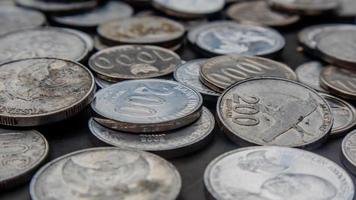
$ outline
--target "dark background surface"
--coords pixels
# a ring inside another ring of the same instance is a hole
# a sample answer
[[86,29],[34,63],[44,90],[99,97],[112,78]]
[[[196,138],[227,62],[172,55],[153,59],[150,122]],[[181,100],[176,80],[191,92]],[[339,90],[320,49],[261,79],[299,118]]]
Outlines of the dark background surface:
[[[204,171],[209,162],[223,153],[240,147],[233,143],[220,131],[216,129],[213,140],[203,149],[199,151],[183,157],[168,160],[176,166],[182,177],[182,189],[179,199],[184,200],[202,200],[206,199],[204,190],[203,177]],[[46,162],[50,161],[58,157],[74,151],[92,147],[103,146],[90,133],[87,123],[90,116],[89,107],[86,111],[79,115],[66,121],[47,126],[34,128],[44,134],[48,141],[50,148],[49,156]],[[319,19],[305,19],[296,25],[278,30],[286,37],[287,45],[280,55],[273,59],[284,62],[293,69],[306,61],[313,60],[309,58],[296,50],[298,46],[297,37],[297,32],[304,27],[314,24],[327,23],[354,23],[354,19],[339,19],[323,17]],[[340,157],[341,153],[341,144],[342,138],[330,139],[323,145],[319,148],[312,151],[334,161],[343,167]],[[25,200],[30,199],[29,190],[29,182],[10,190],[0,192],[0,200]],[[188,60],[203,57],[196,53],[186,44],[180,54],[184,60]],[[211,111],[215,111],[215,105],[207,105]],[[354,182],[356,181],[356,176],[351,175]]]

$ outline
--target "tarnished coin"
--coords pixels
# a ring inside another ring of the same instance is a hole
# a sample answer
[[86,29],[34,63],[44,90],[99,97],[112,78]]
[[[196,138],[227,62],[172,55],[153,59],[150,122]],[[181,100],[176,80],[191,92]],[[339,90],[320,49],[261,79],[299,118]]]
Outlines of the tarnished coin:
[[50,58],[34,58],[14,61],[0,65],[0,97],[1,101],[0,108],[0,124],[12,126],[36,126],[62,120],[74,115],[81,111],[84,107],[90,103],[93,98],[94,88],[94,80],[92,75],[88,69],[81,65],[72,61]]
[[282,147],[252,147],[234,150],[226,153],[218,157],[211,162],[205,170],[204,179],[205,186],[211,199],[226,200],[235,200],[239,199],[244,200],[306,200],[352,200],[354,196],[354,186],[351,178],[343,168],[326,158],[310,152],[298,149]]
[[174,81],[155,79],[147,79],[143,80],[134,80],[121,82],[101,90],[95,95],[95,98],[91,105],[93,109],[99,116],[94,119],[101,124],[112,129],[121,131],[137,133],[147,133],[167,131],[179,128],[187,125],[195,121],[201,116],[202,100],[202,96],[194,90],[184,85]]
[[274,30],[269,28],[251,25],[245,25],[236,23],[234,24],[230,24],[222,23],[220,26],[216,25],[212,26],[208,26],[200,31],[196,39],[196,45],[202,50],[204,54],[211,55],[235,54],[242,55],[255,55],[266,56],[274,54],[281,50],[285,45],[285,41],[283,37],[278,32]]
[[74,152],[60,157],[49,163],[40,169],[33,178],[30,185],[30,191],[31,199],[36,200],[61,199],[71,200],[90,199],[137,199],[172,200],[176,199],[181,189],[181,179],[179,174],[175,167],[167,161],[153,154],[139,151],[127,150],[112,147],[92,148]]
[[161,46],[170,47],[175,45],[180,42],[185,32],[185,28],[179,23],[169,19],[161,17],[152,16],[150,17],[135,17],[118,20],[111,21],[103,24],[98,27],[98,33],[104,43],[113,45],[120,44],[153,44]]
[[319,146],[326,140],[333,124],[333,117],[330,107],[325,99],[320,96],[317,92],[306,86],[297,82],[285,79],[265,77],[267,78],[255,78],[241,81],[232,86],[223,93],[218,102],[217,107],[217,112],[218,118],[223,129],[230,139],[241,145],[267,145],[295,147],[299,147],[311,149]]
[[1,6],[0,9],[0,35],[3,35],[10,32],[26,29],[38,27],[43,25],[46,23],[46,19],[44,15],[39,12],[20,8],[19,7],[11,6]]
[[186,18],[190,18],[201,17],[208,14],[212,14],[222,10],[225,4],[225,0],[167,0],[152,0],[153,2],[153,6],[163,12],[169,15]]
[[55,16],[51,18],[58,24],[74,27],[83,28],[94,28],[103,23],[109,21],[122,18],[129,17],[133,14],[133,8],[127,4],[122,2],[110,0],[102,6],[92,10],[82,13],[77,13],[69,15],[59,16]]
[[338,11],[338,16],[345,17],[355,17],[356,15],[356,1],[352,0],[341,0],[341,5]]
[[296,75],[297,75],[298,81],[307,85],[318,91],[326,93],[328,93],[328,91],[327,91],[320,86],[320,75],[323,68],[322,64],[319,62],[315,61],[311,61],[303,64],[297,67],[295,71]]
[[99,2],[95,0],[77,1],[67,1],[69,2],[64,1],[36,0],[15,0],[17,5],[24,7],[41,11],[47,13],[63,13],[80,11],[90,9],[92,9],[96,7],[98,3]]
[[318,15],[322,14],[326,12],[331,12],[336,11],[340,4],[339,0],[267,0],[270,5],[275,9],[295,13],[306,15]]
[[356,174],[356,130],[354,130],[351,132],[343,139],[342,144],[342,161],[343,163],[351,173]]
[[201,67],[200,76],[200,80],[207,86],[217,92],[222,92],[228,87],[234,83],[243,80],[250,78],[257,77],[279,77],[288,79],[293,80],[297,80],[296,75],[293,70],[284,64],[269,59],[257,57],[239,56],[232,56],[221,56],[212,58],[203,63]]
[[0,161],[1,165],[0,170],[0,189],[9,188],[17,185],[27,181],[30,179],[32,174],[37,167],[44,161],[47,156],[49,149],[48,144],[46,140],[39,132],[32,130],[25,131],[23,130],[10,130],[0,129]]
[[179,56],[175,53],[167,49],[155,46],[131,45],[123,45],[102,50],[92,56],[89,61],[90,68],[102,79],[114,82],[130,79],[139,79],[159,77],[172,73],[176,68],[182,62]]
[[262,0],[256,1],[249,1],[245,2],[237,3],[229,7],[227,11],[228,17],[232,19],[241,23],[253,24],[269,26],[285,26],[290,25],[300,20],[299,16],[295,15],[290,15],[285,13],[277,12],[271,9],[268,5],[266,1]]
[[346,132],[352,129],[356,124],[356,111],[354,107],[352,105],[345,101],[331,95],[321,93],[320,95],[327,101],[331,109],[332,114],[334,119],[334,123],[331,132],[331,136],[337,136],[335,137],[341,136]]
[[35,29],[31,29],[13,32],[0,37],[0,63],[22,59],[28,58],[43,57],[51,57],[71,60],[78,61],[82,61],[87,55],[91,49],[89,49],[93,46],[89,46],[88,42],[83,36],[76,33],[77,31],[67,29],[55,28],[39,28]]
[[214,117],[207,108],[203,108],[202,117],[191,125],[174,131],[152,134],[133,134],[111,130],[101,125],[91,118],[88,124],[92,134],[102,141],[108,144],[122,148],[129,149],[134,149],[153,152],[166,157],[175,157],[184,155],[200,149],[206,145],[212,137],[211,138],[215,123]]

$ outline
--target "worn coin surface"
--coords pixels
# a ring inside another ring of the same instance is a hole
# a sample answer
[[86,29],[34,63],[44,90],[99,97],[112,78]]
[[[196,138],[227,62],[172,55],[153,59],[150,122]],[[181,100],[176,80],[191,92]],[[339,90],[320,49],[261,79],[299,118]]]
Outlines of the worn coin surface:
[[355,17],[356,15],[356,1],[352,0],[341,0],[341,5],[338,11],[338,16],[345,17]]
[[32,174],[37,167],[44,161],[47,156],[49,149],[48,144],[46,140],[39,132],[32,130],[25,131],[23,130],[12,130],[0,129],[0,161],[1,165],[0,170],[0,189],[9,188],[17,185],[27,181],[30,179]]
[[228,200],[244,199],[245,200],[275,200],[279,199],[298,200],[352,200],[354,196],[354,186],[352,180],[345,170],[332,161],[313,153],[298,149],[282,147],[251,147],[234,150],[226,153],[218,157],[211,162],[205,170],[204,179],[205,186],[211,199]]
[[272,7],[276,9],[294,13],[297,13],[305,15],[318,15],[322,14],[326,12],[336,11],[340,4],[339,0],[268,0],[268,2]]
[[199,48],[203,50],[203,53],[210,55],[234,54],[243,55],[270,55],[276,53],[282,49],[285,45],[285,41],[283,37],[276,31],[272,29],[264,27],[251,25],[245,25],[236,23],[234,24],[229,24],[223,23],[219,26],[215,25],[210,27],[209,26],[203,29],[199,33],[197,37],[196,44]]
[[58,158],[41,168],[32,179],[30,187],[30,192],[32,200],[45,200],[50,199],[54,200],[67,199],[75,200],[86,199],[139,199],[172,200],[176,199],[180,191],[181,185],[181,179],[179,174],[175,167],[167,161],[153,154],[140,151],[126,150],[112,147],[104,147],[100,148],[92,148],[74,152]]
[[95,86],[93,77],[89,70],[80,64],[66,60],[50,58],[33,58],[14,61],[0,65],[0,124],[14,126],[33,126],[45,124],[65,119],[78,113],[93,99],[94,87]]
[[182,62],[179,56],[175,53],[167,49],[155,46],[131,45],[123,45],[102,50],[92,56],[89,61],[90,68],[101,78],[110,81],[116,82],[122,80],[152,78],[167,75],[173,72],[176,68]]
[[214,117],[207,108],[203,108],[202,116],[194,123],[186,127],[174,131],[151,134],[133,134],[111,130],[101,125],[91,118],[89,121],[89,128],[92,134],[102,141],[108,144],[122,148],[134,149],[153,152],[166,157],[176,157],[191,153],[205,146],[211,138],[215,123]]
[[318,91],[326,93],[328,93],[327,90],[323,89],[320,85],[320,75],[323,68],[322,64],[319,62],[315,61],[311,61],[303,64],[297,67],[295,71],[296,75],[297,75],[298,81],[307,85]]
[[93,109],[99,116],[94,119],[101,124],[112,129],[121,131],[139,133],[150,133],[171,130],[182,127],[191,123],[198,119],[201,115],[202,101],[202,96],[196,91],[180,83],[173,81],[157,79],[147,79],[143,80],[134,80],[121,82],[101,90],[95,95],[95,98],[91,105]]
[[356,174],[356,134],[356,130],[353,130],[343,139],[342,144],[342,161],[343,163],[348,169],[351,173]]
[[63,1],[51,1],[45,0],[47,1],[39,0],[15,0],[17,5],[28,8],[37,10],[48,13],[57,13],[72,12],[85,10],[89,9],[93,9],[98,3],[99,2],[95,0],[79,1],[67,1],[69,2]]
[[228,17],[232,19],[241,23],[253,24],[269,26],[285,26],[290,25],[300,20],[299,16],[274,11],[268,6],[267,2],[262,0],[256,1],[249,1],[245,2],[237,3],[229,7],[227,11]]
[[26,29],[38,27],[43,25],[46,23],[46,19],[44,15],[39,12],[31,10],[23,9],[18,7],[12,6],[3,6],[3,4],[0,8],[0,35],[3,35],[10,32]]
[[222,56],[216,57],[209,59],[202,64],[200,72],[200,80],[207,86],[217,92],[222,92],[228,87],[234,83],[248,78],[259,77],[277,77],[286,78],[292,80],[297,80],[296,75],[293,70],[284,64],[269,59],[257,57],[239,56],[232,56]]
[[294,81],[278,78],[266,77],[249,79],[236,83],[224,92],[217,103],[217,115],[224,132],[235,142],[244,146],[253,144],[258,145],[266,145],[312,148],[317,147],[325,141],[333,125],[333,117],[330,107],[325,99],[320,96],[317,92],[304,85]]

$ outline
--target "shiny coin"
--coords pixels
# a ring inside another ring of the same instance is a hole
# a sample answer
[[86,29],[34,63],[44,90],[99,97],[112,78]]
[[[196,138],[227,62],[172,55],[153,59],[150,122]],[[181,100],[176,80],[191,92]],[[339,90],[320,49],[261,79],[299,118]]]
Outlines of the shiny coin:
[[313,153],[299,149],[280,147],[254,147],[239,149],[225,153],[212,161],[205,170],[204,179],[205,186],[211,199],[228,200],[234,200],[238,199],[245,200],[307,200],[352,200],[354,196],[354,186],[352,180],[345,170],[333,162],[323,157]]
[[131,45],[124,45],[101,50],[90,58],[89,63],[90,68],[101,78],[109,81],[116,82],[122,80],[152,78],[167,75],[173,72],[182,61],[178,55],[171,51],[160,47],[153,46]]
[[286,78],[291,80],[295,80],[297,79],[296,75],[292,69],[287,66],[283,64],[269,59],[257,57],[238,56],[234,56],[221,56],[212,58],[208,60],[202,65],[200,73],[200,79],[205,85],[214,90],[221,93],[228,87],[234,83],[248,78],[259,77],[277,77]]
[[181,185],[181,179],[179,174],[175,167],[167,161],[155,155],[146,152],[125,150],[117,148],[104,147],[106,148],[95,148],[87,149],[71,153],[56,159],[40,169],[33,178],[31,182],[30,189],[31,199],[36,200],[61,199],[73,200],[88,199],[137,199],[172,200],[176,199],[180,191]]
[[78,13],[69,15],[61,16],[56,16],[52,18],[55,22],[64,25],[73,27],[84,28],[94,28],[103,23],[109,21],[122,18],[129,17],[133,14],[133,10],[131,6],[127,5],[126,3],[115,1],[109,1],[102,6],[84,13]]
[[331,132],[331,136],[340,136],[344,133],[355,127],[356,123],[356,111],[354,107],[352,105],[345,101],[336,97],[326,94],[321,94],[321,96],[325,98],[330,106],[334,120],[334,123]]
[[37,10],[48,13],[62,13],[79,11],[96,8],[94,7],[97,6],[97,1],[95,0],[79,1],[70,1],[66,2],[60,1],[51,1],[45,0],[47,1],[39,0],[16,0],[16,4],[20,6],[28,8]]
[[146,133],[166,131],[176,129],[192,123],[201,116],[202,98],[200,94],[194,90],[180,83],[172,81],[156,79],[147,79],[145,80],[134,80],[121,82],[101,90],[95,95],[95,98],[91,105],[93,109],[100,117],[93,118],[101,124],[112,129],[121,131],[139,133]]
[[0,189],[9,188],[25,182],[29,180],[32,174],[37,167],[43,162],[47,155],[49,150],[48,144],[46,140],[39,132],[32,130],[26,131],[14,130],[10,130],[0,129],[0,153],[1,155],[0,160],[1,164],[0,171]]
[[0,65],[0,86],[1,84],[0,95],[1,102],[0,109],[0,124],[12,126],[34,126],[62,120],[74,115],[83,109],[93,99],[94,85],[93,75],[83,66],[74,62],[65,60],[49,58],[34,58],[15,61]]
[[306,15],[319,15],[324,13],[327,12],[335,11],[339,6],[339,0],[268,0],[268,2],[273,8],[284,11]]
[[343,139],[342,144],[342,161],[343,163],[348,169],[351,173],[356,174],[356,153],[355,155],[356,147],[356,130],[354,130],[351,132]]
[[59,58],[77,61],[82,61],[86,57],[92,46],[89,46],[88,42],[83,36],[78,34],[74,31],[66,29],[54,28],[39,28],[35,29],[32,29],[14,32],[5,35],[0,38],[0,63],[16,60],[28,58],[43,57],[50,57]]
[[255,78],[238,82],[225,91],[220,98],[217,105],[217,114],[225,133],[235,142],[241,145],[268,145],[311,148],[317,147],[325,141],[333,125],[333,119],[330,107],[324,98],[321,97],[317,92],[306,86],[297,82],[278,78]]
[[229,7],[227,11],[227,15],[232,19],[239,22],[243,23],[270,26],[286,26],[295,23],[299,20],[299,16],[295,15],[291,15],[271,10],[268,5],[267,2],[259,0],[260,1],[249,1],[235,4]]
[[313,62],[308,62],[303,64],[296,68],[295,72],[299,81],[309,86],[318,91],[327,93],[327,91],[320,86],[320,75],[323,68],[322,64],[321,63],[316,61],[311,61]]
[[166,133],[165,132],[154,134],[133,134],[115,131],[102,126],[93,119],[89,120],[89,127],[93,135],[94,135],[100,140],[108,144],[122,148],[134,149],[153,152],[166,157],[176,157],[191,153],[203,147],[208,143],[215,125],[214,117],[207,108],[203,108],[202,117],[191,125],[177,130]]
[[356,1],[352,0],[341,0],[341,5],[339,10],[338,11],[338,16],[345,17],[355,17],[356,15]]
[[237,24],[230,24],[222,23],[221,26],[214,25],[210,27],[208,26],[201,30],[197,37],[196,44],[203,52],[204,54],[213,55],[233,54],[244,55],[265,55],[265,56],[273,54],[281,50],[285,45],[285,41],[283,37],[276,31],[272,29],[258,26]]
[[26,29],[38,27],[43,25],[46,23],[46,19],[44,15],[39,12],[20,8],[12,6],[1,6],[0,9],[0,35],[3,35],[10,32]]

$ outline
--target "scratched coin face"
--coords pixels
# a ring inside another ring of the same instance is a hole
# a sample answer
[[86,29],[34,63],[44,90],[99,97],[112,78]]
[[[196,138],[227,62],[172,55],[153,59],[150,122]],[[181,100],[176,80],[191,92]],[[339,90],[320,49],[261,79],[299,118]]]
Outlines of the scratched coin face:
[[106,49],[98,52],[90,58],[89,63],[90,68],[99,76],[103,79],[111,81],[118,81],[128,79],[139,79],[159,77],[172,73],[181,62],[180,57],[172,51],[159,47],[153,46],[131,45],[120,46]]
[[203,108],[202,116],[194,123],[186,127],[174,131],[164,132],[153,134],[133,134],[111,130],[101,125],[92,119],[89,122],[89,127],[92,134],[105,143],[122,148],[134,149],[153,152],[166,157],[176,157],[191,153],[205,146],[209,141],[210,137],[215,125],[215,121],[213,116],[207,108]]
[[80,1],[72,1],[68,2],[62,1],[52,1],[32,0],[15,0],[16,4],[20,6],[28,8],[37,10],[48,13],[61,13],[79,11],[96,8],[95,7],[97,6],[98,2],[94,0]]
[[285,46],[285,41],[283,37],[276,31],[272,29],[258,26],[251,25],[233,24],[228,24],[222,23],[221,26],[217,26],[217,25],[209,27],[209,26],[201,30],[197,37],[196,41],[196,45],[206,54],[213,55],[232,54],[245,55],[270,55],[275,53],[281,50]]
[[36,168],[43,162],[47,155],[49,150],[48,144],[46,140],[39,132],[32,130],[27,131],[13,130],[0,129],[0,147],[1,145],[0,154],[0,189],[9,188],[21,183],[28,181]]
[[218,116],[225,133],[235,142],[241,145],[268,145],[294,147],[313,148],[318,146],[325,141],[330,131],[333,124],[333,119],[330,107],[324,98],[321,97],[318,93],[306,86],[297,82],[278,78],[256,78],[238,82],[223,93],[218,102],[217,107]]
[[172,200],[176,199],[180,191],[181,185],[181,179],[179,174],[175,167],[167,161],[153,154],[139,151],[124,150],[117,148],[105,147],[107,148],[92,148],[79,151],[60,157],[41,168],[32,179],[30,187],[30,192],[32,200],[45,200],[49,199],[56,200],[68,199],[75,200],[79,200],[84,198],[88,200],[107,199],[118,199],[127,200],[131,199]]
[[342,144],[342,161],[343,163],[348,169],[351,173],[356,174],[356,151],[356,130],[353,130],[343,139]]
[[339,6],[339,0],[268,0],[268,2],[273,8],[289,12],[297,13],[305,15],[317,15],[322,14],[325,12],[335,11]]
[[301,65],[296,68],[295,72],[299,81],[309,86],[318,91],[328,93],[327,91],[320,86],[320,75],[323,68],[323,67],[321,63],[316,61],[311,61],[313,62],[308,62]]
[[205,186],[211,198],[211,199],[228,200],[244,199],[245,200],[275,200],[279,199],[298,200],[352,200],[354,196],[354,186],[352,180],[345,170],[335,163],[319,155],[306,151],[298,149],[282,147],[251,147],[234,150],[226,153],[218,157],[211,162],[205,170],[204,179]]
[[88,105],[92,98],[94,89],[94,82],[91,73],[83,66],[74,62],[65,60],[49,58],[34,58],[15,61],[0,65],[0,124],[4,125],[19,126],[34,126],[48,123],[64,119],[77,113],[87,105]]
[[228,87],[234,83],[248,78],[259,77],[278,77],[285,78],[293,80],[297,79],[294,71],[287,66],[281,63],[268,59],[258,57],[236,56],[220,56],[208,60],[202,65],[200,73],[200,79],[205,85],[214,90],[221,93]]
[[200,94],[194,90],[180,83],[172,81],[157,79],[148,79],[144,80],[134,80],[121,82],[101,90],[95,95],[95,98],[91,105],[93,109],[99,116],[94,120],[105,126],[117,130],[122,131],[139,133],[146,132],[155,132],[171,130],[190,124],[199,118],[201,114],[202,98]]

